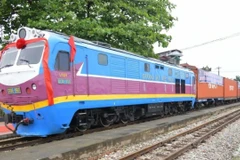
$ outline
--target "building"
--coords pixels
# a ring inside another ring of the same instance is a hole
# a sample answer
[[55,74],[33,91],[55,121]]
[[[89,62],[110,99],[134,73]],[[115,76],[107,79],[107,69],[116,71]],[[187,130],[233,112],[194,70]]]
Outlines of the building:
[[179,58],[183,56],[182,51],[181,51],[177,49],[172,49],[174,50],[170,50],[158,53],[156,54],[158,55],[160,60],[173,64],[178,65],[180,64],[180,60],[182,60]]

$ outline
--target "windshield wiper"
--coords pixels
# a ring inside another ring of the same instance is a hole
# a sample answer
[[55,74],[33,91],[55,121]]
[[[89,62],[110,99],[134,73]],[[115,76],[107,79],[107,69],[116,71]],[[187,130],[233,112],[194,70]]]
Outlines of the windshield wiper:
[[14,65],[12,64],[7,64],[3,66],[0,68],[0,72],[2,68],[6,68]]
[[20,61],[23,61],[27,63],[30,68],[32,68],[30,65],[30,64],[29,60],[21,58]]

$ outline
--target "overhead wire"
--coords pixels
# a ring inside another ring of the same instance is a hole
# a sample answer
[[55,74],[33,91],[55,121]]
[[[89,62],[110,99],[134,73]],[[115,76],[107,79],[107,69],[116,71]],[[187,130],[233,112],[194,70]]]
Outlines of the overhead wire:
[[[235,33],[231,35],[223,37],[209,41],[205,42],[199,44],[184,48],[180,49],[182,51],[191,49],[199,47],[213,43],[220,41],[221,41],[235,37],[240,36],[240,32],[236,32],[238,33]],[[228,73],[232,72],[233,73],[240,72],[240,71],[227,71],[221,70],[221,73]],[[210,71],[213,72],[220,72],[218,71]]]
[[[240,72],[240,70],[238,71],[227,71],[221,70],[221,72],[229,73],[232,72],[232,73],[236,72]],[[213,72],[219,72],[217,71],[210,71]]]
[[188,47],[181,49],[180,48],[181,51],[186,50],[193,49],[194,48],[203,46],[209,44],[220,41],[224,40],[238,36],[240,36],[240,32],[236,32],[238,33],[235,33],[231,35],[223,37],[209,41],[199,44]]

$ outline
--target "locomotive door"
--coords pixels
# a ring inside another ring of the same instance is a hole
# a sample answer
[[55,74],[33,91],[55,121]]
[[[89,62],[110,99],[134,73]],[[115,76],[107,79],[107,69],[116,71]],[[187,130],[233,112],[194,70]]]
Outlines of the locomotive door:
[[[161,76],[160,73],[161,75],[160,70],[160,65],[159,64],[155,64],[155,71],[154,75],[155,73],[154,78],[155,76],[154,80],[156,81],[160,81]],[[156,87],[155,88],[155,93],[160,93],[161,89],[162,88]],[[156,84],[158,84],[157,82]]]
[[193,76],[191,76],[191,93],[194,94],[195,94],[196,87],[195,82],[195,77]]
[[70,49],[68,44],[64,43],[58,43],[55,47],[52,54],[49,56],[53,56],[52,60],[53,59],[55,59],[54,66],[54,72],[50,73],[52,74],[52,84],[54,95],[54,97],[65,96],[69,96],[74,94],[74,85],[73,76],[72,72],[73,70],[71,66],[70,59]]

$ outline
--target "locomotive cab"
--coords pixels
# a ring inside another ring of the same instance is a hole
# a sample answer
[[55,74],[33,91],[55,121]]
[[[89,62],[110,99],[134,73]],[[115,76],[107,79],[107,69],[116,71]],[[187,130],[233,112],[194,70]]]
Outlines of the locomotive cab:
[[44,67],[43,62],[44,54],[46,54],[47,44],[47,35],[40,31],[35,29],[31,29],[26,27],[23,27],[18,29],[17,35],[12,34],[10,37],[9,44],[3,49],[1,53],[0,68],[0,90],[1,94],[0,98],[1,106],[5,113],[5,123],[12,123],[15,128],[14,133],[20,124],[26,125],[34,123],[34,118],[39,117],[41,118],[41,113],[34,112],[36,113],[28,112],[31,110],[35,110],[38,106],[34,103],[46,99],[47,99],[46,92],[46,88],[43,71],[45,66]]

